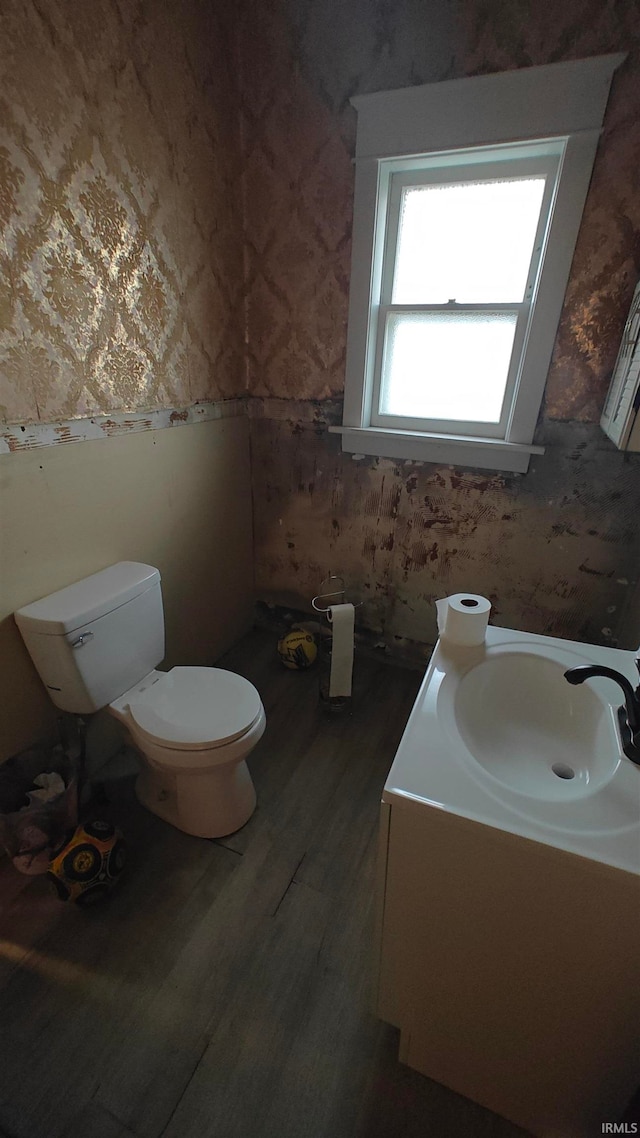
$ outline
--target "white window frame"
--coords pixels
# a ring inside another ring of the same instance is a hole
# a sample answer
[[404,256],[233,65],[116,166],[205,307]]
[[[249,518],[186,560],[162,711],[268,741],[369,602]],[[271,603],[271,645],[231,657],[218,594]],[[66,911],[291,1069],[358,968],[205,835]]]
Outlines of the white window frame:
[[[367,377],[367,388],[371,393],[370,422],[372,426],[468,436],[482,434],[488,438],[506,438],[516,387],[520,385],[522,355],[529,328],[540,267],[543,261],[550,216],[557,186],[564,148],[563,141],[554,140],[544,143],[466,150],[409,161],[381,161],[379,175],[379,205],[378,218],[380,223],[376,238],[374,258],[381,257],[380,289],[371,306],[372,321],[377,315],[375,333],[375,357],[369,359],[370,372]],[[442,183],[463,180],[495,179],[524,176],[538,173],[545,177],[545,187],[523,301],[519,303],[501,303],[391,304],[402,188],[406,186]],[[417,312],[478,312],[482,310],[511,312],[517,316],[514,343],[501,416],[497,423],[412,419],[382,413],[378,410],[385,343],[385,332],[389,314],[396,311]]]
[[[343,425],[329,429],[342,435],[342,450],[352,453],[526,472],[531,454],[544,452],[533,440],[613,73],[626,56],[618,54],[357,97],[351,100],[358,112],[353,244]],[[539,264],[532,261],[526,296],[518,324],[509,383],[510,400],[505,404],[499,430],[485,425],[395,419],[377,414],[377,402],[384,324],[389,305],[389,243],[395,240],[387,225],[395,216],[389,205],[395,182],[426,169],[454,170],[478,163],[501,163],[506,170],[536,156],[546,156],[550,163],[542,214],[547,216],[535,240]]]

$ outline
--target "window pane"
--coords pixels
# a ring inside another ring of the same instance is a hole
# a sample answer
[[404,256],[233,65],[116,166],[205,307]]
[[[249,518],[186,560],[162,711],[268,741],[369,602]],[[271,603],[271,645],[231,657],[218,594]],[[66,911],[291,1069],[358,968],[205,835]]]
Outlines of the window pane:
[[392,300],[393,304],[437,304],[455,300],[459,303],[518,303],[523,300],[545,186],[545,177],[405,187],[402,194]]
[[382,415],[490,423],[499,423],[517,320],[517,313],[447,313],[388,313],[379,408]]

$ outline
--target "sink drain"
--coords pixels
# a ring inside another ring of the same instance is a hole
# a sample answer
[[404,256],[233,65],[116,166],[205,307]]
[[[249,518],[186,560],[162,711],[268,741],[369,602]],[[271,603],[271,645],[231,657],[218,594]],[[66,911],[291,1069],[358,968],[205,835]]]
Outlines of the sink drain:
[[573,768],[566,764],[562,763],[554,763],[552,766],[552,770],[557,777],[567,780],[573,779],[575,776],[575,772]]

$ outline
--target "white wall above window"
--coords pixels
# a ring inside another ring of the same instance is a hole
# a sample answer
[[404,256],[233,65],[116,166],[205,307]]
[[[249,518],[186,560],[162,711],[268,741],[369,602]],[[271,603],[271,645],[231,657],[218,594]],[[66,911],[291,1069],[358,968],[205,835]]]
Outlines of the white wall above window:
[[531,452],[540,451],[532,442],[613,72],[625,56],[614,55],[364,96],[352,100],[358,112],[353,248],[344,415],[341,441],[345,451],[526,472]]

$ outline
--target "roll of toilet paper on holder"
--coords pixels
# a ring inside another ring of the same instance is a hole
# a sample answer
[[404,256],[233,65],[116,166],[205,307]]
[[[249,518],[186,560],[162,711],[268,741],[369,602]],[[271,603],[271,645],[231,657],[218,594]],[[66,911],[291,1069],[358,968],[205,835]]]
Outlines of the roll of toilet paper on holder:
[[442,641],[451,645],[466,647],[478,646],[484,643],[491,607],[491,603],[487,598],[473,594],[458,593],[436,602],[438,628]]
[[327,611],[327,617],[332,627],[332,640],[331,663],[329,686],[329,697],[350,697],[352,690],[352,682],[354,647],[354,605],[350,603],[342,603],[330,607]]

